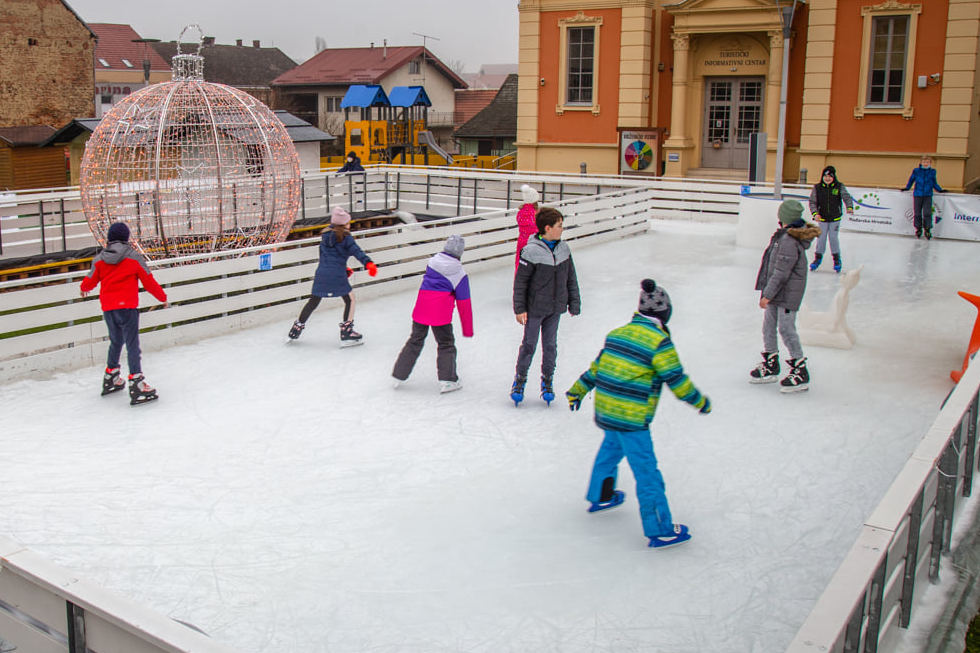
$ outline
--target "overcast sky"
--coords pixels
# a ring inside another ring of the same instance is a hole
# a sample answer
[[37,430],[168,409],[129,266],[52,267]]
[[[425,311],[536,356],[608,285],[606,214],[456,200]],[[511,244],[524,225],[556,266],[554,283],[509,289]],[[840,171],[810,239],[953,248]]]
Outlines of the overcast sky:
[[[132,0],[126,3],[115,0],[66,0],[85,22],[130,24],[143,38],[176,39],[186,25],[197,24],[220,44],[234,44],[237,38],[250,45],[257,38],[263,46],[276,46],[299,64],[315,54],[316,36],[324,37],[328,47],[368,47],[372,41],[379,46],[385,38],[391,46],[422,45],[422,39],[415,32],[437,37],[425,41],[430,50],[446,63],[461,61],[465,72],[475,72],[485,63],[518,63],[518,21],[517,0],[321,0],[268,0],[252,3],[235,0]],[[184,40],[196,40],[198,32],[189,29]]]

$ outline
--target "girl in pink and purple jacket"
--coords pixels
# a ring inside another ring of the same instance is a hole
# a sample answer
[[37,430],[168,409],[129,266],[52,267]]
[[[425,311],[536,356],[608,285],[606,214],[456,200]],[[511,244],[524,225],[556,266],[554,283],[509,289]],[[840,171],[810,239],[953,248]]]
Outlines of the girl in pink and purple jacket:
[[521,186],[521,193],[524,204],[520,207],[516,218],[519,229],[515,266],[515,270],[519,265],[521,252],[531,237],[537,233],[537,229],[535,219],[538,207],[539,195],[535,189],[526,184]]
[[469,282],[460,260],[465,247],[464,238],[453,234],[446,241],[443,252],[436,254],[429,261],[419,291],[412,317],[413,322],[411,335],[401,351],[392,372],[396,387],[407,380],[422,350],[430,326],[437,343],[437,369],[441,393],[450,392],[461,388],[456,371],[456,351],[452,322],[454,307],[458,310],[464,337],[472,337],[474,333]]

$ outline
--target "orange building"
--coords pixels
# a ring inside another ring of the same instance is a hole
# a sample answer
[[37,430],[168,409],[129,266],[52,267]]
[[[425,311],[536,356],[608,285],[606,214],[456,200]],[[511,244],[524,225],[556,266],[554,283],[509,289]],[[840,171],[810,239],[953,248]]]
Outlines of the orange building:
[[[520,77],[518,103],[518,164],[521,169],[578,172],[583,162],[591,173],[639,172],[674,176],[747,178],[751,134],[764,132],[767,178],[774,179],[784,52],[783,12],[794,0],[520,0]],[[804,168],[811,184],[825,165],[835,165],[846,184],[868,186],[902,186],[923,152],[933,156],[941,184],[953,190],[974,189],[980,182],[980,129],[977,77],[980,30],[980,0],[797,0],[790,30],[783,180],[796,181]]]

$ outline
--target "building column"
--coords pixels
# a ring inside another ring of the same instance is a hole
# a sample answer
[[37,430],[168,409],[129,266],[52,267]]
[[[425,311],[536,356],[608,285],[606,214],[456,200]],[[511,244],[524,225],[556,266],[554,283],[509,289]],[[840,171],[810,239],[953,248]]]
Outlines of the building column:
[[653,7],[647,4],[637,6],[626,6],[622,9],[620,50],[619,93],[618,127],[645,127],[650,125],[650,116],[649,111],[651,90],[650,86],[652,50],[654,38],[652,31],[653,23]]
[[[973,119],[973,92],[977,76],[976,67],[978,59],[978,36],[980,32],[980,3],[975,0],[949,0],[946,34],[946,52],[943,66],[940,112],[937,139],[937,156],[936,165],[941,185],[954,190],[962,190],[963,185],[980,175],[980,165],[970,153],[975,151],[980,138],[975,127],[971,132],[971,123]],[[942,155],[948,155],[950,159],[944,159]]]
[[813,171],[820,171],[827,163],[830,116],[831,87],[834,67],[833,55],[836,35],[837,0],[811,0],[808,15],[800,150],[800,167],[810,170],[808,181],[813,179]]
[[782,33],[778,31],[770,31],[768,34],[770,42],[770,54],[767,78],[767,86],[765,102],[764,126],[767,136],[767,150],[776,151],[778,135],[778,123],[784,41]]
[[[693,143],[687,131],[688,127],[686,122],[689,79],[689,58],[690,34],[671,34],[674,45],[674,56],[672,84],[671,120],[670,137],[664,142],[664,149],[667,153],[666,175],[679,177],[684,175],[691,166],[690,158],[693,148]],[[671,153],[676,155],[677,161],[671,161]]]
[[519,8],[519,69],[517,115],[517,132],[515,145],[517,149],[517,169],[537,170],[538,122],[540,81],[540,42],[541,16],[539,10]]

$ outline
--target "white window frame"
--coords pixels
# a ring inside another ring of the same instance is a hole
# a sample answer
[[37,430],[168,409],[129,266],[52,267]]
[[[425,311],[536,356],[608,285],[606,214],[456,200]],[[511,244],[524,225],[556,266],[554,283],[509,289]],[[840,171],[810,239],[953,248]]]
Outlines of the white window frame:
[[103,58],[99,58],[98,60],[101,65],[106,68],[110,68],[111,67],[108,61]]
[[[918,18],[922,10],[922,5],[902,2],[898,0],[887,0],[877,5],[861,7],[863,26],[858,95],[858,104],[854,110],[854,117],[860,119],[866,115],[881,114],[901,115],[904,119],[912,119],[914,112],[911,102],[914,74],[914,68]],[[909,23],[905,68],[906,72],[901,104],[892,105],[870,104],[871,41],[874,18],[908,15]]]
[[[600,112],[598,93],[599,83],[599,70],[600,36],[603,20],[602,16],[588,16],[579,11],[574,17],[559,19],[558,23],[560,35],[559,41],[558,102],[556,106],[556,115],[562,115],[567,111],[588,111],[597,116]],[[594,27],[593,59],[592,90],[592,103],[568,103],[568,78],[569,72],[568,49],[568,29],[581,27]]]
[[408,74],[413,75],[417,75],[421,73],[421,59],[417,58],[412,60],[408,64]]
[[123,58],[122,60],[121,58],[122,63],[128,68],[132,68],[135,66],[127,59]]

